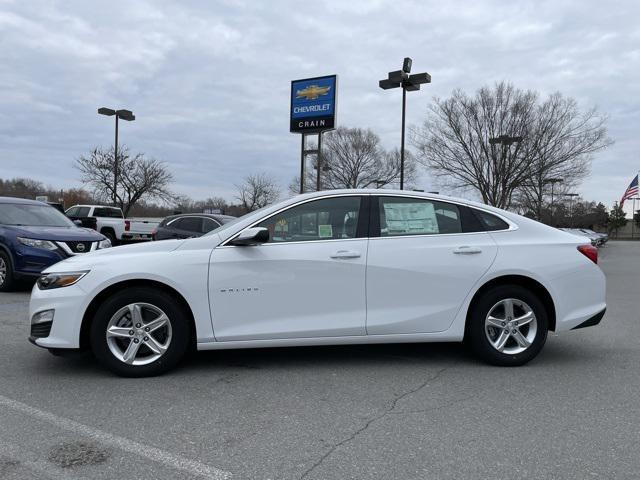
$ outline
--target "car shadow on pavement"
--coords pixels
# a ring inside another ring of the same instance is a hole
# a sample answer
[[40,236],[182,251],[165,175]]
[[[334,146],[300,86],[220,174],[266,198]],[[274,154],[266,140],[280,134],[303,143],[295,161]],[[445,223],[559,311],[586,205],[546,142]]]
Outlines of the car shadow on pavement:
[[454,363],[478,363],[461,343],[431,343],[424,344],[347,345],[343,346],[315,346],[272,348],[209,351],[195,352],[181,367],[188,370],[205,370],[214,366],[242,367],[252,369],[265,369],[291,366],[312,368],[317,366],[328,367],[344,366],[353,367],[369,367],[377,365],[402,364],[433,366],[450,365]]

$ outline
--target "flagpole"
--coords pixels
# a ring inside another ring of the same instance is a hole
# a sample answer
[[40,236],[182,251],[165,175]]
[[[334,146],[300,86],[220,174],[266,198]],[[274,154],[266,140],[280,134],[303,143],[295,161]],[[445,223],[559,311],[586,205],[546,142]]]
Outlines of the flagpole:
[[634,216],[635,210],[635,197],[632,197],[632,215],[631,222],[632,220],[631,233],[631,240],[634,240],[634,234],[635,220]]

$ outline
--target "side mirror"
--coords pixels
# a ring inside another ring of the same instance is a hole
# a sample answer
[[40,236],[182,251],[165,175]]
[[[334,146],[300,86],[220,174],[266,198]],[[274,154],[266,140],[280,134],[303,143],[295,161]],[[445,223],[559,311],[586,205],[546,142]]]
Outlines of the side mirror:
[[231,245],[242,246],[250,246],[268,242],[269,238],[269,232],[267,228],[261,227],[255,227],[244,230],[240,233],[234,240],[230,242]]
[[82,221],[78,219],[74,220],[73,219],[73,223],[77,226],[82,227]]

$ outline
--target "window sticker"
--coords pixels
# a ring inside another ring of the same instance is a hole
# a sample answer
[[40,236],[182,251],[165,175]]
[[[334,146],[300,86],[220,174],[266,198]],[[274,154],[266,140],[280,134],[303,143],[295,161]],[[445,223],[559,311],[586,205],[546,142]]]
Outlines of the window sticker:
[[328,224],[330,225],[319,225],[318,228],[318,236],[321,238],[333,238],[332,225]]
[[415,234],[435,234],[439,233],[438,225],[435,212],[434,205],[429,202],[414,202],[410,203],[385,203],[384,208],[388,233],[390,235]]

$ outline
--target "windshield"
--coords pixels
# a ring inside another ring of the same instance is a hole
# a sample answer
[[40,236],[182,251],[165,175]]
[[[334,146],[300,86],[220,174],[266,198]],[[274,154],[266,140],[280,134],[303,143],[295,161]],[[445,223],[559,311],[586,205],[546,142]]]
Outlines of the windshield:
[[24,204],[0,204],[0,224],[19,226],[36,226],[59,227],[73,227],[74,225],[67,217],[51,206],[46,205]]

